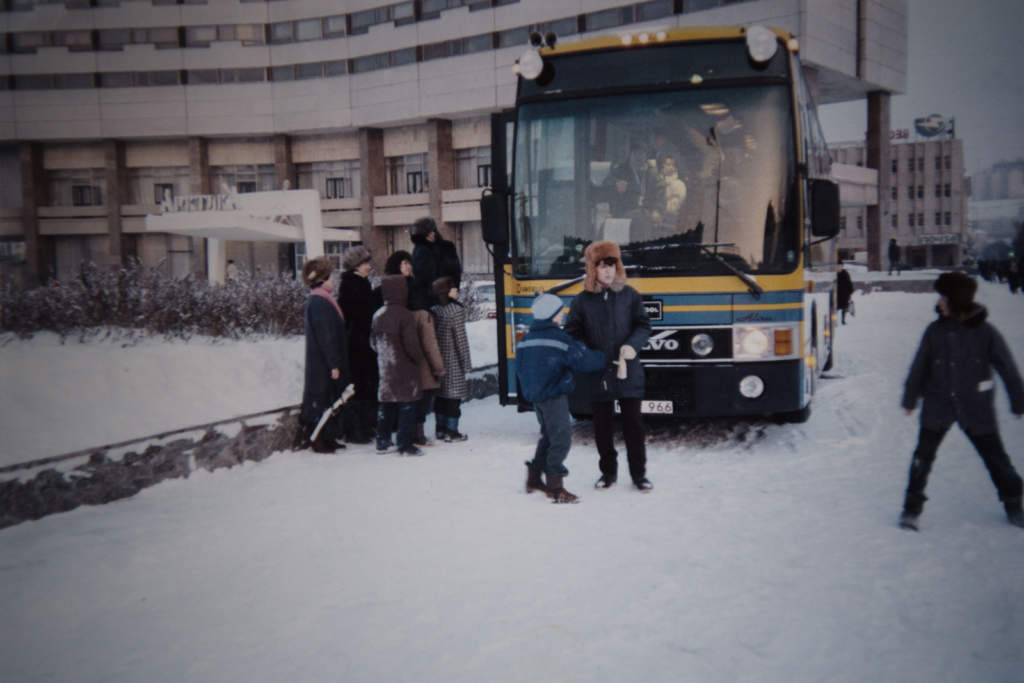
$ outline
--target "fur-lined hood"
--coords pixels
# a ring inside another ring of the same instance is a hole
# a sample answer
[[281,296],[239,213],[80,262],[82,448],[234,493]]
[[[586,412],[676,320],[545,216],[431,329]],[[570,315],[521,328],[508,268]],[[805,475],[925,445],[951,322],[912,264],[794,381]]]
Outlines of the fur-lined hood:
[[610,286],[611,291],[619,292],[626,284],[626,273],[622,262],[620,248],[616,243],[609,241],[599,241],[589,244],[584,253],[585,259],[586,272],[583,286],[585,291],[597,293],[602,290],[596,279],[596,269],[598,262],[609,257],[614,257],[618,259],[615,278]]

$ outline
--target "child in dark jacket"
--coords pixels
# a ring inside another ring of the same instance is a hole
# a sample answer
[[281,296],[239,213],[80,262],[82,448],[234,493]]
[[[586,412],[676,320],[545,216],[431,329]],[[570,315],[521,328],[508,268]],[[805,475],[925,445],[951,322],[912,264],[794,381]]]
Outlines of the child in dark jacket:
[[[560,328],[564,311],[561,298],[545,292],[536,298],[531,309],[534,319],[529,331],[516,346],[516,367],[522,396],[533,405],[541,431],[533,461],[527,463],[526,491],[543,490],[556,503],[577,503],[579,498],[564,488],[563,481],[568,472],[564,462],[571,446],[570,418],[568,396],[574,385],[574,371],[591,372],[603,368],[606,358],[602,352],[589,349],[582,343],[573,339]],[[546,485],[540,477],[546,473]]]
[[930,471],[940,442],[954,422],[958,423],[976,449],[987,469],[1002,501],[1009,521],[1016,526],[1024,527],[1022,508],[1022,480],[1002,446],[995,414],[993,368],[1001,375],[1010,401],[1011,412],[1019,418],[1024,412],[1024,384],[1009,349],[1000,333],[986,321],[987,309],[972,301],[977,286],[973,278],[958,272],[940,274],[933,287],[941,295],[936,308],[940,315],[926,330],[907,376],[902,404],[907,414],[912,414],[920,397],[924,399],[920,420],[920,436],[912,459],[900,527],[917,530],[917,521],[927,498],[924,493]]

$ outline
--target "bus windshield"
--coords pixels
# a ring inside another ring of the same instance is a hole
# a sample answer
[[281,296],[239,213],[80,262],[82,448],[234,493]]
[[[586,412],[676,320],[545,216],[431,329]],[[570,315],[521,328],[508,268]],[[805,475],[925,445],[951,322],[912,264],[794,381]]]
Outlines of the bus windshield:
[[514,170],[514,271],[517,277],[573,277],[583,273],[583,249],[593,240],[613,240],[622,246],[624,263],[632,276],[727,274],[729,266],[748,274],[791,273],[799,262],[799,234],[791,102],[786,85],[756,85],[628,94],[525,104],[518,109]]

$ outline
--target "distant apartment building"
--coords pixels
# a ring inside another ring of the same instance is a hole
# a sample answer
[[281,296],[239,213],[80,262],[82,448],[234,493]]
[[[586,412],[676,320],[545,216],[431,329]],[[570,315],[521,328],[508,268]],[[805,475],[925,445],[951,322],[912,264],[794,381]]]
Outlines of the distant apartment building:
[[1018,227],[1024,223],[1024,159],[1001,162],[971,177],[972,192],[968,205],[968,217],[971,230],[977,235],[979,243],[998,241],[1010,241],[1015,237]]
[[[907,0],[819,3],[808,0],[409,0],[5,0],[0,11],[0,272],[45,281],[73,276],[82,260],[114,265],[133,257],[176,276],[203,275],[208,266],[203,237],[147,232],[144,218],[169,197],[291,189],[316,189],[332,255],[357,242],[372,248],[379,269],[391,251],[410,248],[409,227],[423,215],[436,217],[445,236],[456,243],[468,273],[487,273],[492,263],[481,237],[478,198],[491,179],[490,115],[513,105],[516,83],[513,67],[532,31],[555,32],[564,43],[585,36],[663,26],[767,23],[797,35],[802,62],[819,104],[859,99],[866,93],[899,93],[905,88]],[[239,267],[296,270],[304,256],[301,243],[264,241],[240,233],[226,243],[226,258]]]
[[[886,244],[894,237],[901,247],[904,264],[909,267],[954,266],[962,262],[968,234],[967,208],[968,184],[964,174],[963,141],[958,139],[894,142],[890,147],[890,167],[879,170],[879,201],[882,217],[882,243]],[[866,219],[868,210],[864,207],[847,207],[842,209],[839,246],[840,257],[853,260],[856,254],[867,251]],[[834,162],[860,166],[865,165],[866,151],[864,143],[841,143],[830,146]]]

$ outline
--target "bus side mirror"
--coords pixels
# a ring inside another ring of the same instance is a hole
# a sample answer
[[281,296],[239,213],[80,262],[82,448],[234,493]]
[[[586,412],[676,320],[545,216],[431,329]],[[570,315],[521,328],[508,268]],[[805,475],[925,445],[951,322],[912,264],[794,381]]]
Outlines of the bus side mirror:
[[504,193],[497,193],[486,189],[480,200],[480,209],[482,232],[482,236],[485,242],[494,245],[505,245],[508,240],[508,213],[506,199]]
[[828,238],[834,237],[839,234],[840,213],[839,190],[838,184],[830,180],[820,179],[812,179],[810,183],[811,205],[811,231],[813,236]]

